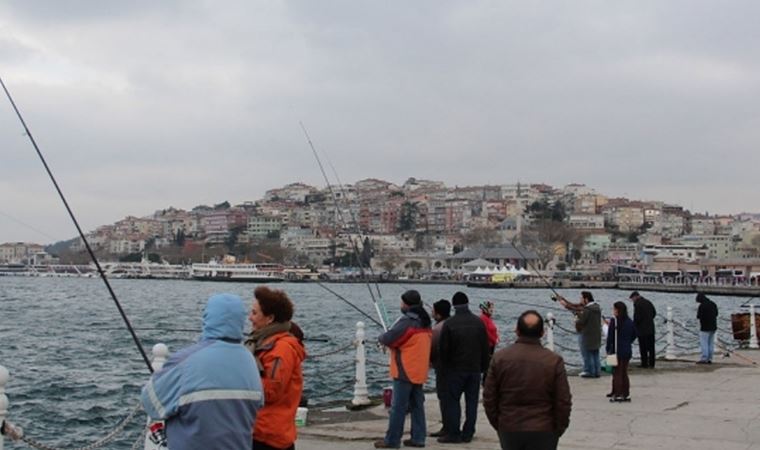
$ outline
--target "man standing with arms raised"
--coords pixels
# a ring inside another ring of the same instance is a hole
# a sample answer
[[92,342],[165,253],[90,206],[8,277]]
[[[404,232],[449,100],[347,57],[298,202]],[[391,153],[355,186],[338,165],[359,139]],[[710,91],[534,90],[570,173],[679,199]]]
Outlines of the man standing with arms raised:
[[[456,312],[454,316],[446,320],[441,330],[440,343],[440,359],[447,392],[443,422],[446,435],[439,437],[437,442],[446,443],[470,442],[474,436],[481,377],[483,372],[487,369],[489,361],[489,351],[487,333],[482,321],[468,309],[468,296],[461,292],[456,292],[452,298],[452,303]],[[463,393],[465,397],[465,422],[460,430],[461,412],[460,400]]]
[[535,310],[528,310],[519,317],[516,329],[517,339],[514,344],[495,353],[486,378],[483,396],[483,405],[490,424],[496,429],[503,450],[552,450],[557,448],[558,439],[568,427],[571,408],[571,396],[563,359],[553,352],[542,347],[541,338],[545,332],[543,318]]
[[639,341],[641,363],[640,368],[655,368],[655,329],[654,318],[656,315],[656,310],[653,304],[647,299],[641,296],[638,291],[634,291],[628,298],[633,301],[634,307],[633,321]]

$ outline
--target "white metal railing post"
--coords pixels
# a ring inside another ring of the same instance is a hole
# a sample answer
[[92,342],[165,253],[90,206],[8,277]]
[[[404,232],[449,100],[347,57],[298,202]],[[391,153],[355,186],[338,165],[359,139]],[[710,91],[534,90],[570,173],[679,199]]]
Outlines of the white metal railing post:
[[[161,369],[167,360],[169,355],[169,349],[164,343],[157,343],[152,348],[152,359],[151,366],[155,373]],[[167,447],[151,440],[150,432],[145,435],[144,450],[155,450],[166,449]],[[148,416],[147,424],[150,428],[152,421]],[[161,424],[160,428],[163,429],[163,422],[155,422]]]
[[[0,426],[3,426],[5,420],[7,416],[9,403],[8,397],[5,394],[5,387],[10,378],[8,370],[4,367],[0,365]],[[4,439],[2,435],[0,435],[0,450],[2,450],[4,446]]]
[[667,306],[667,343],[665,359],[668,360],[672,360],[676,359],[675,350],[674,329],[673,314],[673,310],[671,306]]
[[555,351],[554,332],[555,318],[552,312],[548,312],[546,316],[546,348],[552,351]]
[[152,350],[152,354],[153,358],[151,364],[154,371],[158,371],[162,369],[163,366],[167,360],[169,355],[169,351],[167,346],[162,343],[158,343],[153,346]]
[[368,393],[368,389],[366,381],[366,365],[365,336],[365,323],[360,321],[356,325],[356,337],[355,341],[356,349],[356,366],[355,375],[354,396],[351,402],[354,405],[366,405],[370,404]]
[[750,333],[749,348],[754,349],[759,349],[758,341],[756,324],[755,309],[755,305],[750,303]]

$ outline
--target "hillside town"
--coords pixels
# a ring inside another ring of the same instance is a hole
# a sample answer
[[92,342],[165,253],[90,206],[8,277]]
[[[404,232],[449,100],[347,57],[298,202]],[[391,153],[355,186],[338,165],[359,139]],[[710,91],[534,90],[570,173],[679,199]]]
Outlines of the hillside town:
[[[584,184],[572,184],[559,188],[543,184],[517,184],[450,187],[442,182],[410,178],[400,185],[377,179],[365,179],[352,184],[320,188],[297,182],[267,191],[262,199],[235,204],[199,205],[188,211],[171,207],[145,217],[129,217],[89,232],[87,239],[100,258],[109,261],[150,261],[183,264],[231,258],[239,262],[277,263],[297,267],[351,268],[366,263],[379,273],[414,278],[445,276],[466,262],[479,259],[496,264],[531,265],[541,270],[607,273],[635,272],[743,277],[760,276],[760,214],[709,215],[662,202],[609,197]],[[88,258],[79,238],[66,246],[47,247],[28,243],[7,243],[0,245],[0,263],[36,264],[87,263]],[[529,257],[510,251],[516,244],[529,251]]]

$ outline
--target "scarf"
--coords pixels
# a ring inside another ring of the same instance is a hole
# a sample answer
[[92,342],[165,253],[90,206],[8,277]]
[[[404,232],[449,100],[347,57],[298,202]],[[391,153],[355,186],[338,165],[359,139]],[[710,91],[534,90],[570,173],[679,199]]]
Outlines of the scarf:
[[290,320],[285,322],[274,322],[261,328],[262,329],[253,330],[245,342],[245,345],[254,356],[260,373],[264,368],[257,354],[258,351],[263,350],[261,347],[264,341],[273,335],[284,332],[290,332],[291,326]]

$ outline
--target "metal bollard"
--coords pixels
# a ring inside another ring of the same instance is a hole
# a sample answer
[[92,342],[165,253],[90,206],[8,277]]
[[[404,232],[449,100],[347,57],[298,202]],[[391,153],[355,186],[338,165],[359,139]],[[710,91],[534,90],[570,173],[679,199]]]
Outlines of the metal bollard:
[[554,317],[553,313],[549,312],[546,316],[546,348],[552,351],[555,351],[554,334],[555,317]]
[[366,354],[364,340],[365,342],[365,324],[359,320],[356,325],[356,366],[354,392],[354,396],[351,402],[354,405],[367,405],[371,403],[368,395],[368,389],[366,381]]
[[672,360],[676,359],[675,351],[674,332],[673,314],[672,307],[668,305],[667,310],[667,345],[665,359],[668,360]]
[[[158,343],[153,346],[152,351],[152,359],[151,366],[154,371],[160,371],[169,356],[169,349],[164,343]],[[151,432],[145,435],[144,450],[157,450],[166,449],[166,447],[155,442],[151,438]],[[152,421],[149,417],[147,420],[147,425],[151,430],[160,423],[159,427],[163,433],[164,431],[164,422],[155,422],[151,425]]]
[[759,349],[758,341],[756,324],[755,309],[755,305],[751,303],[750,308],[750,335],[749,348],[754,349]]
[[[7,417],[9,402],[8,398],[5,394],[5,387],[10,378],[8,370],[4,367],[0,365],[0,426],[4,425],[4,422]],[[0,435],[0,450],[3,450],[4,444],[4,439],[3,435]]]

